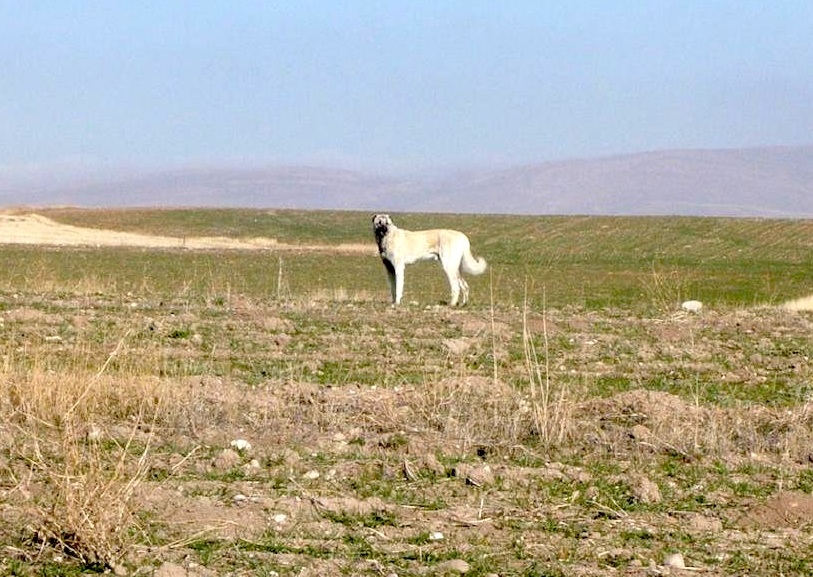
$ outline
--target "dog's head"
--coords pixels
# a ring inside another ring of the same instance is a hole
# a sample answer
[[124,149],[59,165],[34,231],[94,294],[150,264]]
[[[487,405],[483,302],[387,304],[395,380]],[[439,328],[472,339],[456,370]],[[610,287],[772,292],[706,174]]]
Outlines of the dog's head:
[[373,228],[377,238],[380,238],[386,235],[388,231],[394,224],[391,218],[388,214],[377,214],[372,217]]

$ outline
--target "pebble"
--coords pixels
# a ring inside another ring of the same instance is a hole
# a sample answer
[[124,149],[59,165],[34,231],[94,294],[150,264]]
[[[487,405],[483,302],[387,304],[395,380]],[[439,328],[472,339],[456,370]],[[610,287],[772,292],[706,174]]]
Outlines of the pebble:
[[461,559],[453,559],[438,565],[438,569],[442,572],[444,571],[448,571],[462,574],[467,573],[470,569],[470,565],[465,561]]
[[663,565],[672,568],[679,569],[683,569],[686,567],[685,564],[684,559],[681,553],[672,553],[674,554],[667,555],[664,560]]
[[251,445],[249,441],[242,439],[235,439],[230,442],[230,446],[234,448],[239,451],[248,451],[251,449]]
[[700,312],[703,307],[703,302],[696,300],[686,300],[681,305],[682,310],[690,312]]

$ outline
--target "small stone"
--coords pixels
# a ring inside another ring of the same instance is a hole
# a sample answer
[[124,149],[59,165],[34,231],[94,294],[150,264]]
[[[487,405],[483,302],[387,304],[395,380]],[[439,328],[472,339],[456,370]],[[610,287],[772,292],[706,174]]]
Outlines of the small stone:
[[102,438],[103,433],[102,429],[98,426],[94,424],[90,424],[87,429],[86,436],[88,441],[98,441]]
[[630,429],[630,433],[631,437],[637,441],[645,441],[652,438],[652,434],[649,428],[645,426],[640,424],[636,424]]
[[475,466],[463,463],[456,465],[453,472],[456,477],[464,479],[467,484],[479,487],[494,483],[494,475],[491,467],[487,465],[479,466]]
[[250,473],[255,472],[261,469],[260,462],[256,459],[251,459],[244,467],[245,471]]
[[723,527],[722,523],[719,519],[698,514],[690,517],[689,524],[693,531],[702,532],[716,532],[721,531]]
[[685,564],[684,559],[681,553],[674,553],[666,556],[664,560],[663,565],[670,568],[680,569],[684,569],[686,567]]
[[183,566],[173,563],[165,562],[153,572],[153,577],[187,577],[187,570]]
[[222,471],[229,470],[240,464],[241,458],[237,452],[231,449],[223,449],[213,461],[213,466],[217,469]]
[[460,338],[451,338],[443,340],[443,344],[452,356],[460,356],[467,352],[467,350],[471,347],[471,343],[468,339]]
[[692,312],[696,313],[701,311],[703,307],[703,302],[696,300],[686,300],[681,305],[681,309],[685,311]]
[[245,452],[251,450],[251,445],[249,441],[242,439],[238,439],[230,441],[230,446],[238,451]]
[[310,470],[303,475],[303,478],[310,480],[314,480],[319,478],[320,474],[317,470]]
[[470,565],[465,561],[461,559],[453,559],[439,564],[437,567],[441,572],[448,571],[463,574],[467,573],[470,569]]
[[645,476],[640,476],[633,479],[631,488],[637,501],[644,504],[656,504],[662,502],[662,496],[658,485]]

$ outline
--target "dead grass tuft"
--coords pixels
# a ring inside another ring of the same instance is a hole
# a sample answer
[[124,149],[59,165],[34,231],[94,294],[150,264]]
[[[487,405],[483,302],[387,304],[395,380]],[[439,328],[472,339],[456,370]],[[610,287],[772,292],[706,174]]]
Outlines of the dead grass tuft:
[[15,485],[11,491],[21,496],[20,514],[30,542],[36,544],[40,552],[55,549],[89,566],[116,567],[133,544],[142,540],[138,508],[132,499],[149,471],[153,455],[153,433],[157,421],[166,418],[165,404],[168,400],[175,411],[181,405],[176,394],[169,394],[165,382],[155,378],[116,378],[104,374],[107,368],[124,347],[124,338],[95,373],[79,371],[69,374],[47,370],[40,366],[28,367],[7,355],[0,381],[0,417],[10,427],[3,453],[10,456],[5,468]]

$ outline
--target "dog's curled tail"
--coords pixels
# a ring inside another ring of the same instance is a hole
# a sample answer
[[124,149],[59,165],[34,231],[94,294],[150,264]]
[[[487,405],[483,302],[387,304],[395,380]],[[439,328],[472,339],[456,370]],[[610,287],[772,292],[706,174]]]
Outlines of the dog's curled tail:
[[487,263],[483,257],[477,258],[474,257],[470,249],[465,251],[461,264],[463,272],[474,275],[479,275],[486,271]]

